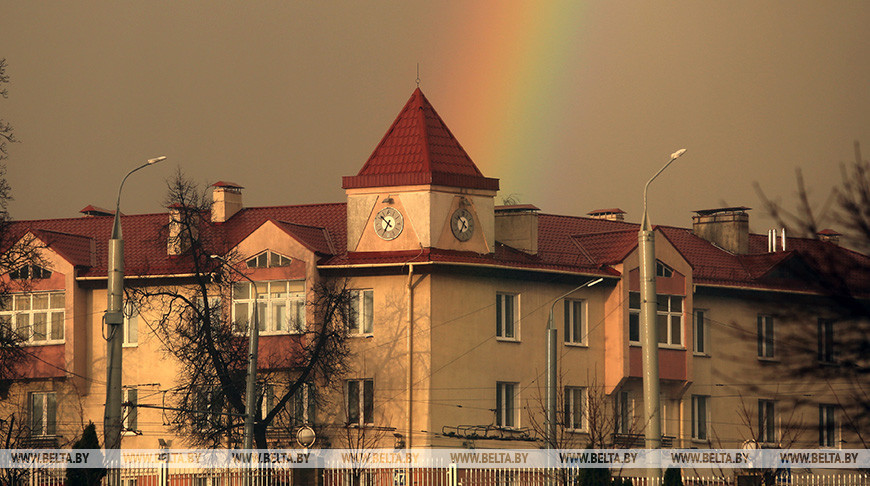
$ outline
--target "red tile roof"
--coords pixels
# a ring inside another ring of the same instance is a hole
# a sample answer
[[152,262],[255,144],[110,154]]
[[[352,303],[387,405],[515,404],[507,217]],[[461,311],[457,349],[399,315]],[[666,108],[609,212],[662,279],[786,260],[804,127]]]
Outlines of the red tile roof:
[[413,185],[435,185],[492,190],[499,190],[498,179],[484,177],[421,91],[417,88],[358,174],[342,178],[344,189],[367,187]]
[[[421,262],[474,265],[595,275],[619,275],[611,266],[621,262],[636,247],[638,224],[582,217],[539,214],[538,254],[531,255],[497,242],[494,253],[489,255],[434,249],[419,251],[350,253],[346,252],[346,204],[339,203],[245,208],[224,224],[202,226],[201,235],[222,243],[221,251],[228,251],[269,219],[320,257],[319,264],[324,268],[349,265],[398,264]],[[767,253],[767,235],[750,235],[749,255],[734,255],[693,234],[690,229],[659,225],[656,230],[674,246],[693,268],[693,282],[697,284],[817,292],[823,279],[813,275],[841,275],[844,282],[866,294],[870,288],[870,258],[828,242],[812,239],[788,237],[786,252]],[[69,219],[23,221],[14,223],[13,229],[20,237],[30,230],[78,268],[80,277],[104,278],[106,274],[107,241],[111,232],[112,218],[82,217]],[[190,273],[186,256],[167,256],[166,227],[169,220],[168,213],[122,216],[127,275],[166,275]]]
[[50,248],[72,264],[78,266],[89,266],[93,264],[95,260],[95,253],[96,243],[92,237],[58,232],[41,229],[35,229],[31,233],[42,241],[46,246]]

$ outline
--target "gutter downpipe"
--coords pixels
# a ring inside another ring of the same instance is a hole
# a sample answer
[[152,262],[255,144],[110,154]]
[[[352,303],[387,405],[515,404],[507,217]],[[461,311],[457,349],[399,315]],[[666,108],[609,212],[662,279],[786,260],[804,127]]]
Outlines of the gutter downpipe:
[[406,443],[409,450],[413,448],[413,380],[414,376],[413,371],[413,302],[413,282],[414,264],[408,263],[409,268],[407,281],[408,299],[408,308],[407,312],[408,326],[408,374],[407,378],[408,382],[408,434]]

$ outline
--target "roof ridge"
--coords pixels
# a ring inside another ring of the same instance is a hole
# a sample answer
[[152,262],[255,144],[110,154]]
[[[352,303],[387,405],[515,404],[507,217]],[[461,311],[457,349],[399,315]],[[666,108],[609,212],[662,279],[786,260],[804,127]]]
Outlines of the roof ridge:
[[272,220],[282,224],[286,224],[303,227],[315,229],[325,230],[326,228],[322,226],[309,225],[305,224],[288,221],[282,220],[273,219],[269,219]]
[[619,230],[614,230],[594,232],[584,233],[575,234],[571,235],[571,238],[578,238],[586,236],[597,236],[618,233],[636,233],[636,230],[628,229],[623,229]]
[[75,237],[87,239],[95,239],[91,236],[84,235],[59,231],[40,228],[32,228],[27,231],[36,232],[49,233],[53,234],[60,235]]
[[[417,105],[417,112],[415,115],[419,118],[418,127],[423,145],[423,155],[425,170],[431,173],[434,172],[432,165],[431,154],[431,145],[429,137],[429,133],[426,121],[425,106],[428,102],[419,87],[413,93],[412,97],[416,97]],[[423,101],[427,101],[424,105]]]

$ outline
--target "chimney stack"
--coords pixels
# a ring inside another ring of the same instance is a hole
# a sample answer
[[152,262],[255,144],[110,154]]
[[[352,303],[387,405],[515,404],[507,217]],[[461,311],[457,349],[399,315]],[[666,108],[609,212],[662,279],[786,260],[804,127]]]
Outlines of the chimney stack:
[[504,244],[533,255],[538,253],[538,214],[539,208],[530,204],[523,204],[519,205],[495,206],[495,240]]
[[618,208],[610,208],[608,209],[599,209],[588,212],[587,214],[590,218],[595,219],[615,221],[624,221],[626,212]]
[[749,250],[749,227],[748,223],[749,217],[746,211],[752,209],[747,207],[729,207],[694,211],[696,214],[693,218],[693,233],[725,250],[735,254],[746,254]]
[[242,192],[243,186],[231,182],[223,181],[218,181],[212,185],[213,189],[212,200],[212,211],[211,218],[213,223],[222,223],[226,221],[242,209]]
[[817,233],[818,239],[822,241],[831,243],[835,245],[839,245],[840,238],[841,234],[831,229],[823,229]]
[[[176,203],[168,207],[169,211],[169,219],[167,245],[167,255],[180,255],[189,249],[191,244],[191,238],[197,238],[198,234],[196,216],[189,213],[193,210]],[[185,224],[190,226],[190,233],[186,232]]]

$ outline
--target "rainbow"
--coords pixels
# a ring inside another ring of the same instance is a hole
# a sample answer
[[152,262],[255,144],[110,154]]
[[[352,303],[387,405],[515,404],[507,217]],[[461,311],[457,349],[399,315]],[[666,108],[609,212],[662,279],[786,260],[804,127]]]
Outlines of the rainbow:
[[543,162],[557,166],[568,161],[555,160],[554,149],[573,136],[560,128],[565,120],[574,116],[575,100],[568,99],[582,89],[584,52],[582,21],[590,8],[586,3],[574,0],[560,0],[544,2],[463,2],[454,15],[460,32],[470,32],[471,43],[467,35],[449,47],[455,55],[450,56],[445,71],[456,75],[450,82],[449,104],[444,107],[450,114],[445,120],[484,175],[501,179],[503,196],[513,192],[527,192],[526,196],[546,192],[547,177],[529,177],[529,163]]

